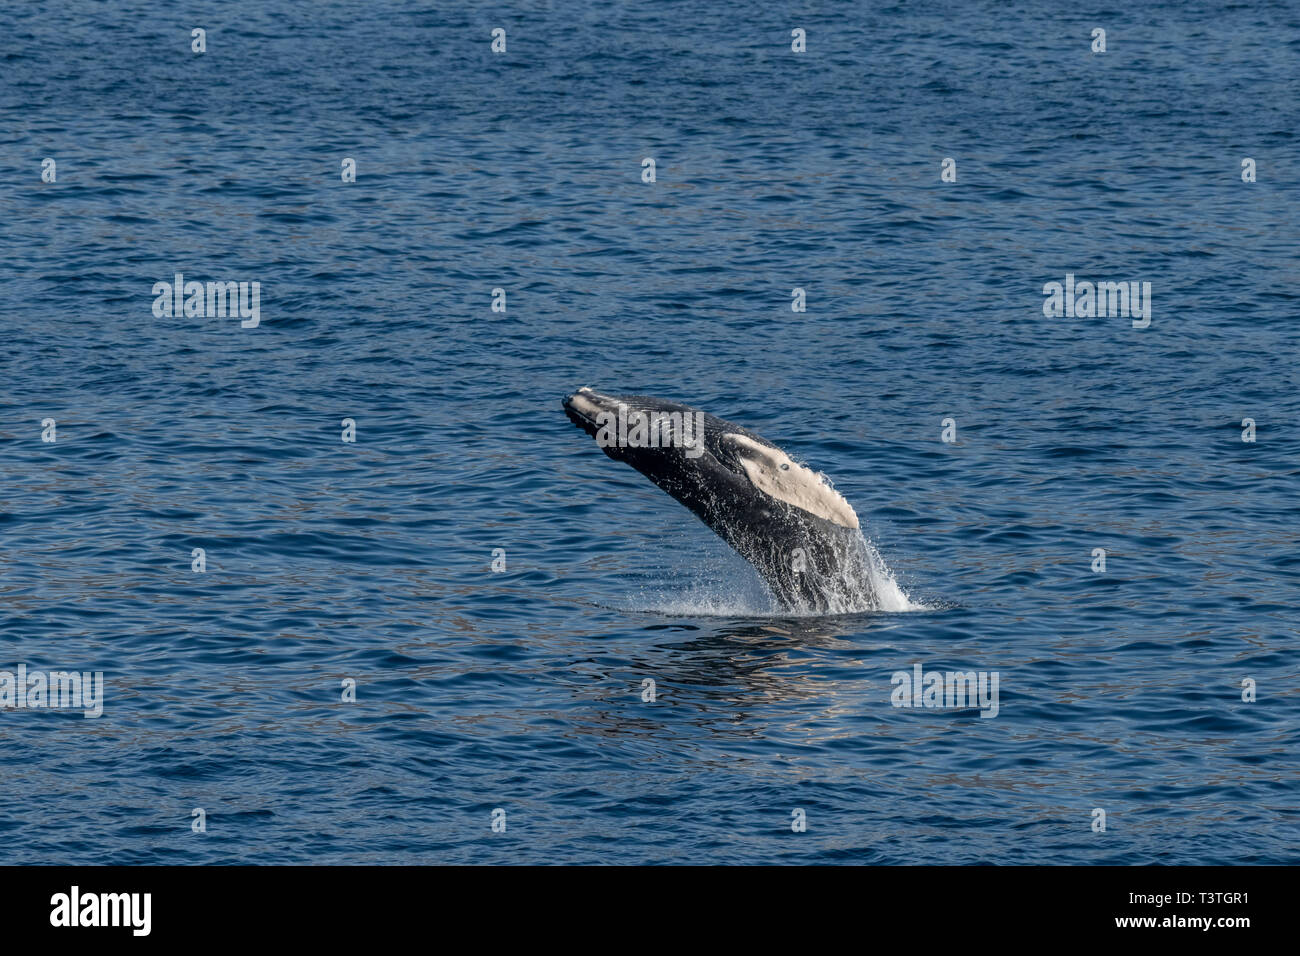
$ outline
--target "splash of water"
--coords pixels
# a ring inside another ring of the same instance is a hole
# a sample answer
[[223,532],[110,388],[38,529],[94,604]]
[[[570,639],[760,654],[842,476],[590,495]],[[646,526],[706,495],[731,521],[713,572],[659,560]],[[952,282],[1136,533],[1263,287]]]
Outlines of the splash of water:
[[913,603],[872,543],[859,531],[851,537],[841,553],[836,568],[820,573],[815,586],[827,603],[826,608],[817,610],[796,608],[795,613],[801,616],[817,614],[828,615],[882,612],[898,613],[926,609],[923,605]]
[[707,562],[688,574],[686,581],[645,585],[622,609],[681,617],[783,617],[806,618],[878,612],[897,613],[932,610],[931,606],[911,599],[874,546],[859,533],[843,563],[832,579],[822,579],[821,589],[830,601],[826,610],[781,607],[752,568],[739,559]]
[[877,550],[865,537],[861,537],[861,545],[866,555],[865,572],[870,578],[872,591],[876,596],[876,610],[888,612],[905,612],[929,609],[927,605],[911,600]]

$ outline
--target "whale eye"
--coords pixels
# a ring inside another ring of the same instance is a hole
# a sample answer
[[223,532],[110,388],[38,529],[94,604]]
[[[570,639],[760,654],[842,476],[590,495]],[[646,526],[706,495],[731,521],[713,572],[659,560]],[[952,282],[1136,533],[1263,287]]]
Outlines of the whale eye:
[[783,470],[789,470],[789,464],[787,463],[782,463],[779,467]]

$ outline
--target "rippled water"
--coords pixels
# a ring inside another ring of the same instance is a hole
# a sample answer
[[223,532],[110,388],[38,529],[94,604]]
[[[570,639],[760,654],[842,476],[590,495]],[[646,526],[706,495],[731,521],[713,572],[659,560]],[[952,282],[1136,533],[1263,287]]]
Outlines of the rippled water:
[[[0,34],[0,323],[0,668],[103,670],[104,714],[0,710],[4,760],[0,862],[571,862],[1168,863],[1297,862],[1298,721],[1297,186],[1300,14],[1294,4],[1133,4],[1085,13],[1039,2],[739,9],[732,4],[232,4],[208,11],[120,1],[15,7]],[[756,575],[678,505],[571,427],[558,400],[579,384],[674,398],[749,427],[830,476],[918,611],[824,618],[773,616]],[[1000,674],[1000,712],[891,707],[891,675],[915,666]],[[1152,283],[1151,327],[1120,318],[1045,318],[1043,285],[1066,276]],[[261,321],[153,316],[152,286],[179,271],[195,279],[261,282]],[[207,53],[190,52],[191,28],[207,28]],[[791,28],[807,30],[808,53],[791,53]],[[490,52],[494,26],[507,29],[507,53]],[[957,160],[957,183],[939,182],[944,157]],[[340,182],[342,158],[356,159],[357,182]],[[1107,29],[1107,53],[1089,51],[1096,26]],[[806,289],[807,313],[791,312],[792,288]]]

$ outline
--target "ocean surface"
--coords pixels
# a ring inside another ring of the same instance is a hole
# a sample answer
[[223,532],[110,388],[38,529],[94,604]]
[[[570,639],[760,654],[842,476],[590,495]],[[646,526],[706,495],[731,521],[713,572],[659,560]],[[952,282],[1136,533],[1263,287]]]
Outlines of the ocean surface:
[[[1048,2],[762,5],[719,3],[223,3],[207,7],[112,1],[6,5],[0,57],[0,670],[104,672],[103,715],[46,707],[0,708],[0,863],[1164,864],[1300,862],[1300,373],[1299,5],[1292,3],[1067,6]],[[775,611],[755,573],[680,506],[572,427],[559,400],[581,386],[674,399],[748,427],[831,478],[906,597],[907,609],[813,618]],[[892,674],[922,670],[998,673],[999,711],[894,707]],[[1151,283],[1149,328],[1124,316],[1045,316],[1044,284],[1076,280]],[[154,313],[155,283],[186,280],[259,282],[261,320]]]

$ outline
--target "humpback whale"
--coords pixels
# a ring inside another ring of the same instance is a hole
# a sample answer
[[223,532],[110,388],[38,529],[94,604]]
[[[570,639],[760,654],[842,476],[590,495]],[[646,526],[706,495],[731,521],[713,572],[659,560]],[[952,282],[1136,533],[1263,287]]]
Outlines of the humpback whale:
[[843,613],[877,608],[872,570],[877,558],[862,537],[856,512],[822,475],[791,458],[780,448],[748,429],[679,403],[638,395],[615,396],[583,388],[561,400],[568,418],[591,436],[609,457],[630,465],[699,518],[757,571],[783,610],[805,613]]

